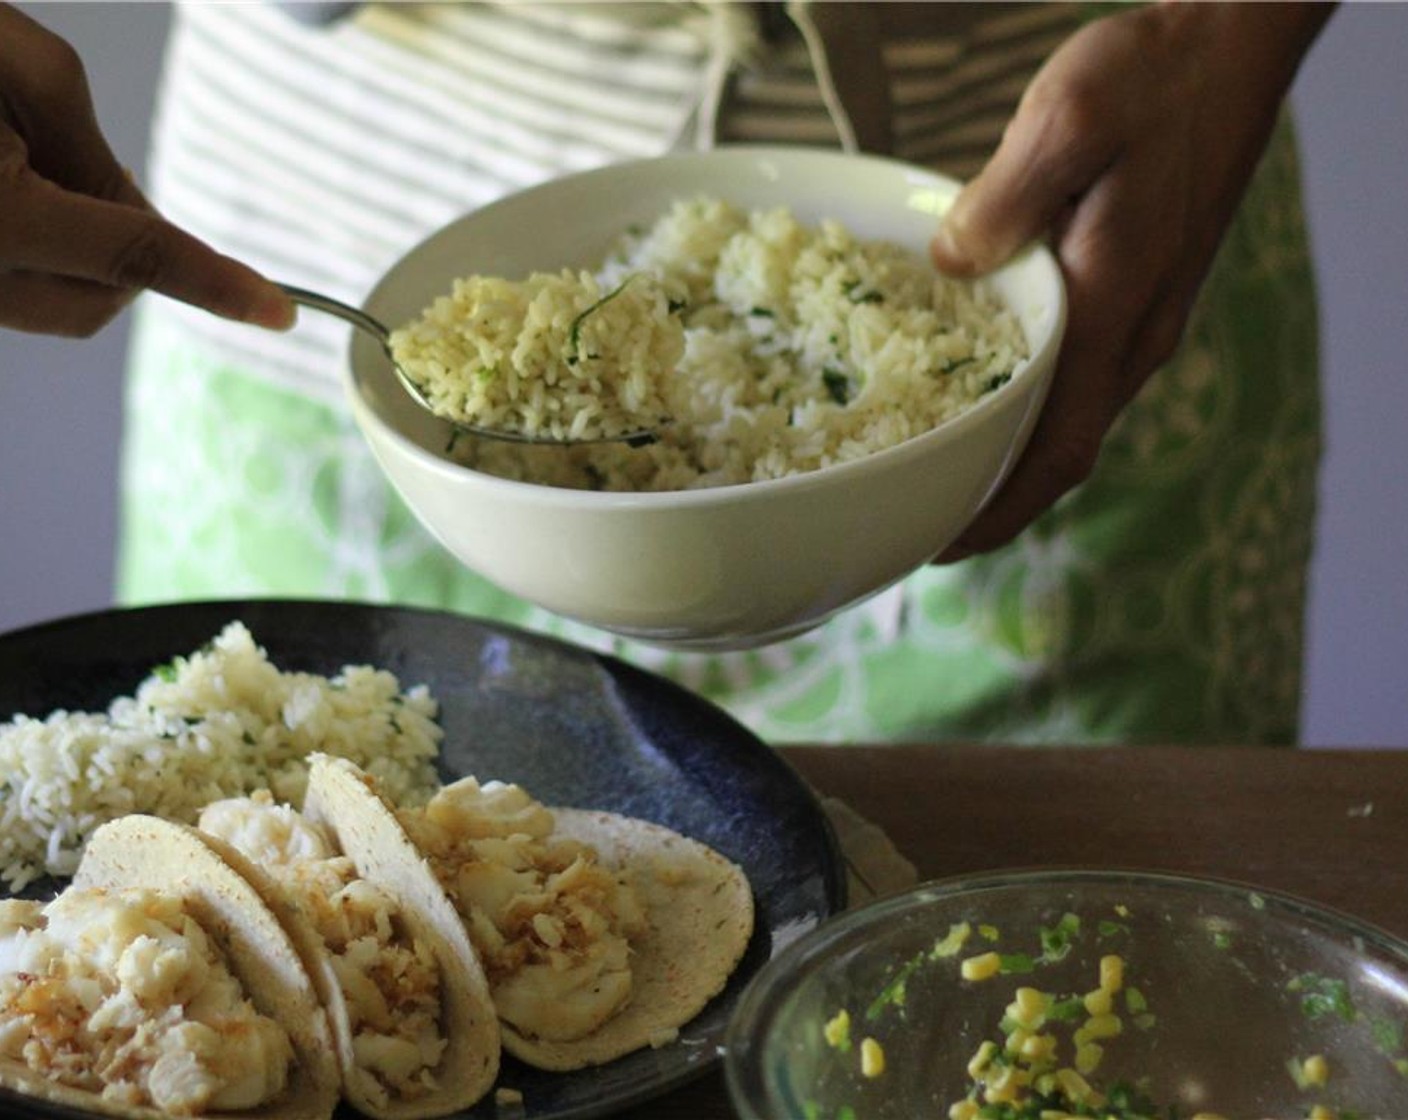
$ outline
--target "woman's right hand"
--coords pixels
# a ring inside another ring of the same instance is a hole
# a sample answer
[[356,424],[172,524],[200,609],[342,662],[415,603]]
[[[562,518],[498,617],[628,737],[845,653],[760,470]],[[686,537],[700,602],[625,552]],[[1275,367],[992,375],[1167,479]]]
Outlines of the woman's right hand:
[[113,155],[98,126],[82,62],[70,45],[12,7],[0,4],[0,327],[64,336],[90,336],[112,319],[141,290],[150,289],[225,317],[274,329],[286,329],[294,320],[294,307],[276,286],[243,264],[221,254],[158,216]]

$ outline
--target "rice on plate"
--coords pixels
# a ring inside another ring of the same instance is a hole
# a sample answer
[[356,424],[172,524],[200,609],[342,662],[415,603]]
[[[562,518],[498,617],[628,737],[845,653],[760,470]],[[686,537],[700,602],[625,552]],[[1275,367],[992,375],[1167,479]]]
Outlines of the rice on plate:
[[628,231],[597,273],[536,274],[523,284],[467,278],[391,338],[401,369],[427,389],[442,415],[513,431],[591,438],[664,423],[655,442],[642,448],[607,443],[548,449],[488,440],[455,440],[448,451],[466,465],[503,477],[578,489],[662,491],[729,485],[776,478],[863,457],[930,430],[1004,385],[1030,353],[1020,323],[986,284],[943,277],[920,255],[893,243],[861,240],[834,220],[809,226],[784,207],[749,212],[715,197],[678,201],[652,228]]
[[204,649],[155,669],[133,695],[116,698],[104,713],[57,711],[42,719],[21,715],[0,726],[0,880],[16,892],[41,875],[72,876],[87,839],[99,825],[127,814],[146,813],[191,824],[206,803],[267,788],[286,801],[302,802],[310,754],[320,751],[349,759],[376,776],[390,795],[408,803],[423,803],[440,785],[433,766],[444,733],[435,721],[438,707],[423,686],[403,690],[393,673],[368,666],[350,666],[333,678],[278,669],[242,623],[232,622]]

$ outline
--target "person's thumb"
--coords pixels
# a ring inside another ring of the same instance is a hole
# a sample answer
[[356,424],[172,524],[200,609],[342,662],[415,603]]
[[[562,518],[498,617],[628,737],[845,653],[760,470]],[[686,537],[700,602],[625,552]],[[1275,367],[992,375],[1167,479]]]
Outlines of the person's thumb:
[[1058,220],[1088,188],[1109,160],[1109,136],[1071,136],[1064,130],[1049,128],[1041,98],[1024,98],[993,156],[975,179],[965,185],[943,217],[930,246],[932,261],[941,272],[962,277],[981,275],[1001,266],[1020,248],[1051,230]]
[[1014,209],[1014,200],[995,189],[990,179],[981,176],[962,190],[943,219],[931,242],[931,257],[938,270],[951,276],[968,277],[985,274],[999,267],[1027,241],[1043,232],[1048,219],[1045,211],[1022,210]]

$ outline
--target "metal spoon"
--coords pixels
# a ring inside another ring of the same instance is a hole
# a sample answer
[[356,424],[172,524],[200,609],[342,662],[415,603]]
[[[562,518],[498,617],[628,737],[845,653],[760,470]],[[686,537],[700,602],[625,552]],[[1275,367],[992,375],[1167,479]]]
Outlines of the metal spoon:
[[435,410],[423,390],[396,361],[390,345],[390,330],[375,317],[358,308],[317,292],[286,284],[279,284],[280,289],[297,304],[333,315],[372,336],[381,347],[401,384],[417,404],[460,431],[476,436],[518,443],[565,446],[594,443],[622,442],[635,448],[656,442],[659,433],[651,429],[638,429],[614,435],[577,438],[517,432],[511,430],[483,427],[445,416]]

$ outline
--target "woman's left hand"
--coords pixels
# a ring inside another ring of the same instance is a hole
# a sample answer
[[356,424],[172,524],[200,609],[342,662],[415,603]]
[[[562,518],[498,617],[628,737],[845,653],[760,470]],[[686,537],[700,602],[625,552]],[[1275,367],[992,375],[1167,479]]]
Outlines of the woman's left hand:
[[1000,492],[939,560],[945,563],[1004,545],[1093,471],[1107,430],[1153,372],[1173,354],[1202,281],[1264,148],[1299,62],[1332,9],[1325,5],[1159,4],[1101,18],[1069,39],[1034,77],[990,162],[956,199],[931,247],[936,266],[952,275],[978,275],[1000,265],[1023,245],[1046,234],[1062,267],[1068,294],[1068,327],[1051,390],[1028,447]]

